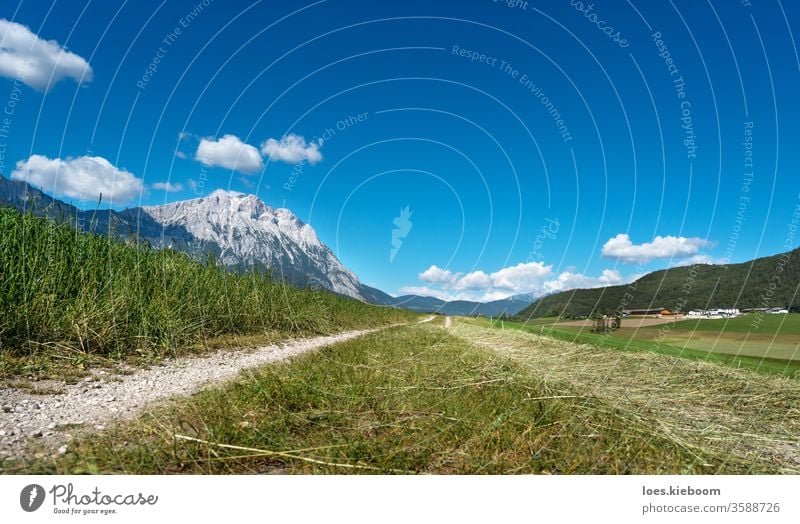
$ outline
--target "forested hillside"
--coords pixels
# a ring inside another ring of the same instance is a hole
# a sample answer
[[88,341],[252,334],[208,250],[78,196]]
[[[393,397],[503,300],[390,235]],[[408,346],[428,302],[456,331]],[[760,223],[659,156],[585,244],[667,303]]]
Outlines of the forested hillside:
[[518,314],[518,318],[524,319],[551,316],[579,316],[613,312],[624,309],[659,307],[682,311],[700,308],[739,307],[795,307],[799,305],[798,290],[800,283],[800,249],[789,252],[728,266],[702,264],[657,271],[649,274],[629,284],[601,288],[572,290],[543,297]]

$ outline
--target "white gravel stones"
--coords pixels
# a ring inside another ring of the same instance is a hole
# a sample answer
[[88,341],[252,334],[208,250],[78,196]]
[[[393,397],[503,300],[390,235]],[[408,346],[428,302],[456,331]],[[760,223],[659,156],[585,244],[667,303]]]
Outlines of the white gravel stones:
[[[292,341],[284,344],[268,346],[249,351],[221,351],[202,357],[186,357],[168,361],[162,366],[138,370],[128,375],[121,375],[118,380],[104,380],[90,377],[75,385],[63,385],[61,394],[33,395],[23,389],[0,388],[0,456],[10,452],[16,456],[28,450],[28,440],[20,436],[28,436],[60,453],[66,442],[68,428],[81,424],[101,430],[114,419],[134,418],[149,404],[177,395],[190,395],[205,386],[235,378],[241,370],[282,360],[329,345],[361,336],[377,330],[363,330]],[[106,371],[98,371],[97,376],[106,375]]]

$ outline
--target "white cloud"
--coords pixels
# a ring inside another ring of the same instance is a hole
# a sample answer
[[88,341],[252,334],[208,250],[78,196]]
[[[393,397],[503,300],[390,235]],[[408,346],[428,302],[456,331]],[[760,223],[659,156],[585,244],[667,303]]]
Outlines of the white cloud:
[[153,189],[159,190],[163,190],[167,192],[178,192],[184,189],[181,183],[159,182],[157,182],[152,184]]
[[492,287],[492,280],[489,275],[482,271],[478,270],[469,273],[459,278],[454,282],[453,287],[459,290],[484,290]]
[[602,249],[602,256],[617,259],[623,262],[633,264],[637,263],[644,264],[656,259],[671,258],[686,258],[697,254],[702,248],[714,246],[713,242],[700,238],[694,237],[656,236],[653,241],[640,244],[633,244],[628,235],[621,233],[610,239],[605,243]]
[[282,137],[279,141],[273,138],[268,139],[261,144],[261,151],[263,155],[268,156],[270,160],[294,164],[307,160],[309,164],[315,164],[322,160],[322,155],[320,151],[321,144],[317,142],[307,143],[304,137],[294,134],[290,134]]
[[620,271],[609,269],[604,269],[602,274],[599,278],[600,282],[605,285],[611,285],[618,284],[623,282],[623,278],[619,272]]
[[425,282],[434,283],[440,283],[451,284],[455,282],[461,274],[455,274],[448,270],[440,268],[435,265],[431,265],[427,270],[419,274],[419,278]]
[[478,270],[467,273],[457,273],[432,265],[426,270],[418,275],[420,279],[431,284],[438,284],[445,288],[460,291],[480,291],[484,293],[494,291],[507,295],[511,293],[528,292],[524,290],[540,285],[544,278],[551,273],[551,267],[539,262],[528,262],[501,269],[491,274]]
[[526,293],[528,289],[532,289],[541,284],[542,280],[552,273],[552,266],[547,266],[540,262],[530,262],[526,263],[520,263],[515,266],[504,268],[491,274],[492,286],[496,288],[506,289],[514,293]]
[[210,167],[220,167],[241,172],[247,174],[251,174],[264,169],[263,161],[256,147],[245,143],[236,136],[228,134],[217,140],[206,138],[201,139],[196,153],[195,159]]
[[605,269],[599,277],[593,277],[583,274],[566,271],[559,274],[557,278],[545,282],[543,288],[545,293],[550,293],[563,291],[573,289],[580,289],[601,287],[620,284],[625,282],[623,278],[617,270]]
[[104,202],[122,203],[127,202],[140,195],[143,189],[143,181],[127,171],[117,168],[104,158],[87,156],[75,158],[59,159],[50,159],[41,155],[33,155],[28,160],[17,162],[16,169],[11,173],[12,178],[25,181],[36,187],[59,196],[63,196],[86,201],[94,201],[102,197]]
[[0,19],[0,76],[17,79],[36,89],[44,91],[65,78],[72,78],[79,84],[90,82],[93,77],[92,69],[86,60],[78,55],[68,51],[55,41],[46,41],[40,38],[27,27],[4,19]]

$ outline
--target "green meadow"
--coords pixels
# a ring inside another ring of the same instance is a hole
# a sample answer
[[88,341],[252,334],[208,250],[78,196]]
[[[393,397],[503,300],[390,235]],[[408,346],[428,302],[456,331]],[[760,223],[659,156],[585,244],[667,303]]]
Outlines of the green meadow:
[[[645,327],[629,327],[631,320],[623,319],[621,329],[603,334],[592,333],[590,327],[580,327],[561,324],[558,319],[536,319],[536,323],[504,322],[503,327],[510,329],[520,329],[565,340],[614,348],[624,351],[650,351],[687,358],[722,362],[738,367],[743,367],[769,373],[776,373],[794,377],[800,370],[800,314],[772,315],[750,314],[731,319],[713,319],[685,320]],[[495,321],[493,325],[497,328],[501,324]]]

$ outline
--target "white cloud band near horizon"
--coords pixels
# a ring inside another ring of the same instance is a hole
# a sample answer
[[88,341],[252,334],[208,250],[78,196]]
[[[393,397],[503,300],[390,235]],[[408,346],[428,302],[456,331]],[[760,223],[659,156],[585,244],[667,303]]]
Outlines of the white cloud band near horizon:
[[71,78],[78,84],[89,83],[93,78],[93,71],[86,59],[67,50],[56,41],[42,39],[26,26],[0,18],[0,76],[18,80],[37,90],[46,91],[65,78]]
[[18,161],[15,169],[11,174],[12,179],[22,180],[55,196],[72,198],[84,201],[99,201],[102,195],[103,203],[121,204],[129,202],[141,195],[144,188],[143,181],[124,169],[119,169],[106,159],[98,156],[86,156],[62,159],[58,158],[52,159],[42,155],[33,155],[27,160]]
[[598,287],[625,283],[626,279],[616,270],[606,269],[597,277],[566,271],[555,274],[552,267],[541,262],[527,262],[503,268],[491,273],[478,270],[466,273],[456,272],[433,265],[419,274],[419,279],[429,285],[417,286],[405,286],[400,289],[401,293],[429,296],[445,300],[467,300],[483,302],[501,299],[520,294],[532,294],[536,297],[551,293],[570,289]]

